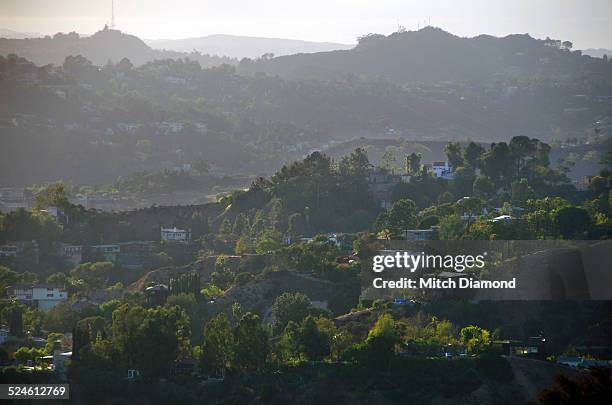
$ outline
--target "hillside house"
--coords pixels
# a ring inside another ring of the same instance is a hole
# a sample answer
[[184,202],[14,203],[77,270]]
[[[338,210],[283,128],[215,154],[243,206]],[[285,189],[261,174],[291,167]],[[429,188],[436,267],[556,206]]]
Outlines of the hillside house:
[[17,246],[15,245],[10,244],[6,244],[4,245],[0,245],[0,256],[5,257],[17,257],[19,250]]
[[0,257],[8,257],[13,258],[22,257],[26,257],[31,260],[35,263],[39,262],[40,251],[39,247],[38,242],[34,241],[14,241],[0,246]]
[[25,209],[29,208],[29,203],[27,199],[23,188],[15,188],[5,187],[0,189],[0,212],[9,213],[20,208],[24,208]]
[[145,288],[144,292],[145,299],[148,305],[162,305],[165,301],[169,293],[169,289],[167,285],[163,284],[156,284]]
[[509,356],[524,357],[542,360],[546,360],[546,339],[542,336],[533,336],[523,340],[506,340],[493,342],[496,345],[501,346],[504,352]]
[[65,263],[75,266],[82,262],[83,245],[79,245],[61,244],[59,254],[62,260]]
[[171,228],[167,228],[161,227],[161,240],[167,242],[189,243],[191,239],[191,229],[180,229],[176,227]]
[[437,161],[430,164],[423,164],[423,170],[428,173],[432,173],[436,178],[440,178],[446,180],[453,180],[453,168],[448,162],[444,161]]
[[95,261],[105,261],[116,262],[118,258],[120,251],[120,246],[117,244],[104,244],[100,245],[94,245],[90,246],[90,251],[91,259]]
[[7,296],[22,303],[44,311],[46,311],[54,307],[61,302],[67,300],[68,294],[64,287],[59,285],[42,283],[38,284],[24,283],[22,284],[17,284],[7,287]]
[[492,223],[510,223],[516,220],[516,218],[512,216],[508,215],[501,215],[496,217],[491,220]]
[[406,240],[417,241],[428,240],[432,239],[435,233],[435,229],[433,228],[429,228],[431,229],[419,229],[405,230],[406,238]]

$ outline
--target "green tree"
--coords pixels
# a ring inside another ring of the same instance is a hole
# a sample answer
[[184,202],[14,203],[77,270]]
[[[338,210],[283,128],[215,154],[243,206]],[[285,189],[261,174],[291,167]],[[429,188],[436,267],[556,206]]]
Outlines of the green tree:
[[38,193],[36,197],[35,204],[35,208],[40,209],[47,208],[45,207],[53,206],[64,209],[68,208],[70,204],[68,200],[68,191],[66,185],[61,181],[50,184]]
[[405,234],[405,230],[409,229],[413,229],[416,227],[417,219],[417,208],[415,202],[409,199],[402,199],[395,202],[389,211],[387,217],[387,227],[390,233],[391,238],[397,239],[402,238]]
[[257,242],[256,253],[261,254],[263,254],[273,252],[281,248],[281,244],[277,241],[272,239],[267,238],[263,238],[265,239],[262,239]]
[[46,278],[46,282],[52,284],[54,284],[62,286],[66,285],[67,283],[68,276],[64,273],[60,272],[57,272],[50,275]]
[[364,365],[381,369],[387,367],[395,353],[395,346],[398,342],[398,335],[396,329],[395,322],[390,314],[383,314],[378,319],[374,326],[369,332],[365,341],[354,346],[348,353],[349,357]]
[[352,177],[360,181],[364,181],[368,177],[370,165],[366,150],[362,148],[357,148],[349,155],[342,158],[339,163],[339,168],[340,174],[346,177]]
[[121,301],[116,299],[113,299],[100,304],[99,309],[100,307],[100,311],[104,318],[111,320],[112,320],[112,315],[114,311],[122,305]]
[[70,274],[74,279],[83,280],[89,290],[104,288],[108,284],[108,280],[112,271],[114,270],[114,264],[111,262],[105,261],[107,262],[82,263],[70,271]]
[[476,177],[475,173],[473,168],[469,167],[457,167],[454,172],[453,181],[455,195],[458,197],[471,196],[473,192],[473,187]]
[[71,332],[78,319],[78,313],[72,309],[70,303],[66,301],[62,301],[47,312],[44,318],[43,326],[46,329],[53,332]]
[[201,328],[203,317],[204,319],[204,314],[196,298],[194,293],[181,293],[168,296],[165,306],[170,307],[177,306],[185,312],[190,322],[190,327],[192,330]]
[[11,335],[19,337],[22,337],[24,333],[23,316],[23,309],[21,305],[17,304],[16,305],[12,305],[4,309],[5,315]]
[[473,191],[475,196],[480,198],[484,200],[487,200],[492,197],[495,191],[495,185],[492,180],[485,176],[480,176],[475,179],[473,186]]
[[514,181],[511,186],[511,193],[512,203],[517,206],[523,207],[528,200],[535,197],[534,191],[529,184],[526,178],[523,178],[519,181]]
[[272,308],[272,329],[275,334],[282,332],[289,321],[293,321],[299,324],[308,314],[308,310],[310,306],[310,300],[306,295],[299,293],[292,293],[286,292],[277,297]]
[[449,164],[456,168],[464,165],[464,161],[460,143],[458,142],[452,142],[445,145],[444,152],[447,157]]
[[518,179],[527,165],[528,161],[534,158],[536,156],[538,140],[533,138],[533,140],[526,136],[514,136],[509,143],[509,149],[511,157],[514,161],[514,177]]
[[[506,179],[512,171],[512,159],[509,147],[505,142],[492,143],[490,150],[482,155],[482,168],[484,175],[492,179],[496,182]],[[476,192],[476,184],[474,188]]]
[[111,329],[113,342],[122,357],[130,367],[135,367],[136,360],[135,351],[139,343],[138,339],[139,337],[138,331],[146,316],[146,310],[138,305],[124,304],[115,310],[112,315],[112,324]]
[[477,217],[481,215],[485,206],[484,202],[480,199],[476,197],[464,197],[457,201],[456,205],[458,210],[458,213],[463,216],[467,216],[466,231],[469,232],[472,221]]
[[152,380],[169,375],[174,361],[178,359],[179,355],[187,355],[191,352],[188,347],[189,343],[189,332],[188,319],[184,312],[179,307],[175,306],[170,308],[159,307],[148,310],[144,319],[135,332],[132,355],[136,368],[140,370],[142,376],[146,379]]
[[442,218],[439,223],[439,226],[437,234],[439,240],[455,240],[460,239],[464,232],[464,225],[459,215],[453,214]]
[[4,297],[6,294],[6,288],[11,285],[18,281],[19,276],[18,273],[4,266],[0,266],[0,297]]
[[394,170],[397,162],[396,161],[395,153],[391,150],[386,150],[383,154],[381,158],[381,167],[391,172]]
[[286,361],[299,358],[300,354],[300,327],[297,323],[293,321],[289,321],[282,334],[280,338],[279,345],[280,354],[282,355],[284,360]]
[[581,208],[569,206],[569,207],[561,208],[552,215],[554,215],[553,219],[564,239],[570,239],[583,236],[591,227],[592,221],[587,211]]
[[406,157],[406,170],[408,174],[412,174],[414,175],[418,174],[421,168],[421,158],[422,158],[421,154],[419,154],[414,152],[407,156]]
[[253,371],[258,372],[262,370],[265,365],[269,352],[269,338],[268,333],[262,324],[258,315],[249,312],[243,316],[233,332],[234,346],[232,353],[232,366],[240,372],[244,373]]
[[462,343],[468,353],[477,354],[481,352],[484,348],[490,344],[490,333],[485,329],[479,327],[471,325],[461,329],[460,334],[461,343]]
[[61,348],[61,338],[64,336],[63,333],[49,333],[47,337],[47,341],[45,345],[45,349],[44,349],[46,354],[51,355],[53,354],[55,350],[60,350]]
[[202,369],[212,374],[219,375],[223,375],[225,371],[230,365],[230,361],[232,357],[233,343],[233,333],[229,321],[224,313],[220,313],[207,323],[204,330],[204,343],[202,347],[202,355],[200,361]]
[[481,164],[481,156],[484,154],[485,150],[482,146],[471,141],[466,147],[464,153],[464,161],[470,166],[475,169],[480,168]]
[[322,359],[330,354],[330,336],[324,331],[320,330],[314,317],[308,315],[302,322],[299,329],[300,352],[303,353],[306,359],[315,361]]

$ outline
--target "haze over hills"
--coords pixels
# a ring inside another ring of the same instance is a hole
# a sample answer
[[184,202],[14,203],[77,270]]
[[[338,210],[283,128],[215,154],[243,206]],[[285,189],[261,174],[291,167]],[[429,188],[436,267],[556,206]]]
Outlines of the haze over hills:
[[21,32],[3,28],[0,28],[0,38],[20,39],[29,38],[35,38],[44,36],[41,33],[37,32]]
[[[225,175],[265,174],[314,150],[327,150],[335,144],[361,137],[369,139],[397,138],[413,142],[458,140],[497,141],[520,135],[561,142],[569,137],[584,138],[592,143],[610,132],[612,117],[612,63],[571,51],[571,44],[553,40],[538,40],[526,35],[513,35],[503,38],[484,36],[461,38],[431,27],[419,31],[367,36],[353,49],[241,61],[192,53],[154,50],[137,37],[106,29],[84,39],[77,34],[57,34],[53,38],[14,40],[0,39],[0,54],[18,53],[19,57],[0,58],[0,90],[4,96],[0,105],[0,121],[5,139],[0,159],[7,184],[23,184],[62,178],[80,183],[99,184],[143,170],[152,171],[195,164],[203,160]],[[230,61],[237,65],[210,68]],[[116,63],[127,57],[132,63]],[[82,58],[64,58],[83,54]]]
[[118,62],[126,56],[134,65],[140,65],[156,59],[188,57],[193,60],[197,60],[202,66],[211,66],[223,63],[232,63],[232,59],[213,57],[194,52],[188,53],[154,50],[139,38],[116,30],[105,28],[90,36],[85,37],[73,32],[67,34],[59,33],[51,37],[18,39],[0,38],[0,55],[17,54],[39,65],[52,64],[61,65],[67,56],[81,55],[91,61],[94,65],[103,66],[109,61]]
[[240,64],[243,73],[262,72],[291,79],[300,78],[329,80],[343,77],[348,74],[387,78],[397,83],[449,81],[454,80],[483,80],[497,76],[542,75],[549,76],[557,73],[570,74],[581,64],[582,68],[592,62],[581,57],[580,51],[571,51],[571,43],[554,40],[538,40],[526,35],[517,34],[499,38],[483,34],[473,38],[463,38],[430,26],[417,31],[396,32],[388,36],[373,34],[362,37],[355,49],[286,56]]
[[[52,37],[16,39],[0,38],[0,55],[17,54],[39,65],[63,63],[66,56],[80,54],[99,67],[111,60],[115,63],[126,57],[136,66],[158,59],[190,57],[206,68],[224,63],[237,64],[242,57],[253,58],[240,64],[238,72],[242,74],[264,73],[289,79],[317,79],[324,80],[344,78],[348,75],[361,75],[384,78],[398,84],[479,79],[524,75],[549,77],[556,74],[574,74],[576,70],[593,69],[597,72],[604,73],[597,61],[572,50],[570,42],[534,39],[527,34],[515,34],[501,38],[485,35],[464,39],[435,27],[427,27],[417,31],[396,32],[390,35],[371,34],[361,37],[357,46],[282,39],[219,35],[179,40],[155,40],[146,42],[135,36],[106,28],[86,38],[74,32],[68,34],[58,33]],[[595,56],[601,57],[606,50],[591,50]],[[277,57],[258,58],[264,53],[277,55]]]
[[155,49],[163,49],[181,52],[189,52],[195,50],[207,54],[225,56],[236,58],[256,58],[266,53],[271,53],[277,56],[305,53],[313,53],[352,48],[354,45],[329,42],[318,42],[290,39],[255,37],[219,34],[200,37],[172,40],[168,39],[144,40],[148,45]]
[[607,54],[608,57],[612,57],[612,50],[604,48],[590,48],[582,51],[582,53],[589,56],[594,57],[600,58]]

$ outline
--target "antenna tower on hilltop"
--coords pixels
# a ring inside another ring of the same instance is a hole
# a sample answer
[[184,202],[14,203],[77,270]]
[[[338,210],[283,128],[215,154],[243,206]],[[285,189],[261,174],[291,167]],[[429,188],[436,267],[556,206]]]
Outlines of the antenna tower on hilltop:
[[114,5],[114,0],[111,0],[111,19],[109,28],[114,29],[116,28],[115,22]]

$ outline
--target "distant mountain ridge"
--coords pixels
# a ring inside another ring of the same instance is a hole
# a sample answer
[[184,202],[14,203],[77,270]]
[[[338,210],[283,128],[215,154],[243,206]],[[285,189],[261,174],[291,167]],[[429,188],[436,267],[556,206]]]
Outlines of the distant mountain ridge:
[[349,49],[355,46],[353,45],[329,42],[318,42],[290,39],[215,34],[201,37],[172,40],[168,39],[152,40],[144,40],[148,45],[155,49],[163,49],[181,52],[189,52],[195,50],[206,54],[224,56],[235,58],[256,58],[266,53],[271,53],[277,56],[306,53],[322,52],[343,49]]
[[82,36],[74,32],[66,34],[60,33],[56,34],[52,37],[16,39],[0,38],[0,55],[17,54],[39,65],[52,64],[62,64],[66,56],[73,55],[81,55],[91,61],[94,65],[101,66],[105,65],[109,60],[116,63],[127,57],[134,65],[140,65],[158,59],[188,57],[199,62],[203,66],[211,66],[223,63],[233,63],[238,62],[229,58],[213,57],[192,52],[188,53],[154,50],[138,37],[105,27],[91,36]]
[[612,51],[611,49],[601,48],[589,48],[582,51],[583,55],[584,54],[592,57],[601,58],[606,54],[609,58],[612,57]]
[[580,51],[571,51],[571,43],[548,39],[544,40],[535,39],[527,34],[515,34],[500,38],[488,35],[481,35],[471,38],[459,37],[435,27],[427,27],[417,31],[396,32],[390,35],[372,34],[360,38],[358,45],[354,49],[276,57],[241,63],[239,71],[246,74],[264,73],[289,79],[318,79],[322,80],[337,79],[350,75],[384,78],[400,84],[419,82],[431,82],[465,80],[480,80],[511,75],[515,76],[525,74],[532,76],[539,74],[546,76],[556,73],[574,73],[577,64],[605,72],[610,67],[594,66],[600,62],[582,56]]
[[18,39],[31,38],[42,37],[43,35],[41,33],[37,32],[21,32],[3,28],[0,28],[0,38]]

